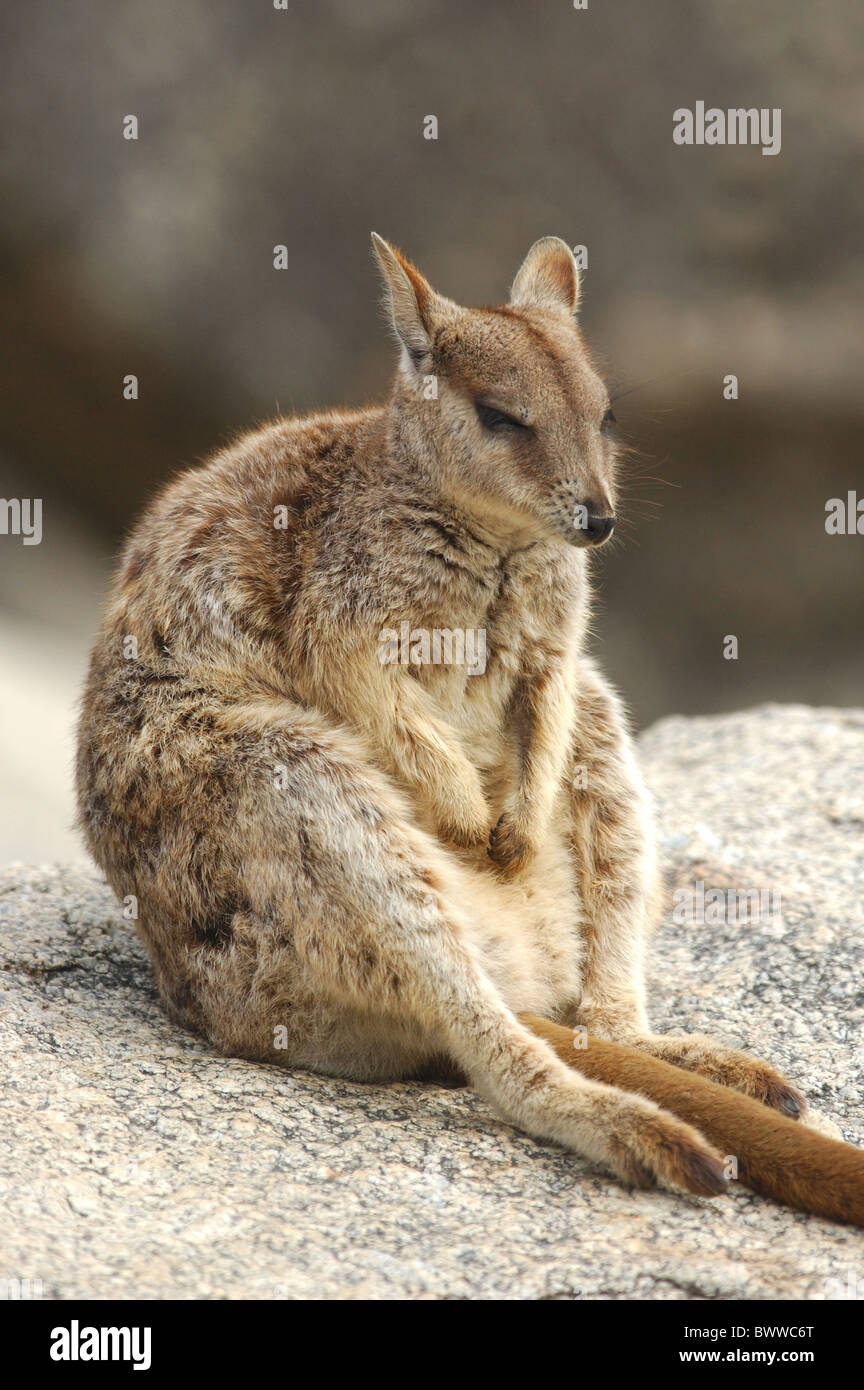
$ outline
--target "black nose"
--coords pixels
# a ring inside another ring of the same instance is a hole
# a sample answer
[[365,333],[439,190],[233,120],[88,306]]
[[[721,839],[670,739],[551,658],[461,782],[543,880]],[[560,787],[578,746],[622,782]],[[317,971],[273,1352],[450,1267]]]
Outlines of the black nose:
[[589,514],[586,520],[584,529],[589,540],[593,543],[599,543],[607,538],[611,533],[615,525],[616,520],[615,516],[601,516]]

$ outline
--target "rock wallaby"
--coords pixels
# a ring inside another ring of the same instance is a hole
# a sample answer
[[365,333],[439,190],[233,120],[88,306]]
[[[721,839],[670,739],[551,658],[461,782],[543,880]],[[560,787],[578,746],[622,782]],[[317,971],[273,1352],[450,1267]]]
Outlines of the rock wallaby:
[[771,1066],[705,1037],[654,1034],[644,1008],[643,952],[660,903],[649,812],[619,701],[584,650],[589,607],[589,552],[612,534],[616,507],[614,414],[577,325],[579,271],[565,242],[546,236],[530,248],[504,307],[465,308],[438,294],[403,254],[373,237],[401,359],[386,405],[275,421],[167,484],[127,540],[93,654],[80,723],[77,770],[80,819],[91,851],[119,896],[133,895],[163,1002],[172,1020],[203,1033],[222,1052],[359,1080],[466,1078],[500,1114],[532,1135],[569,1147],[628,1183],[712,1196],[724,1189],[729,1154],[751,1187],[835,1219],[864,1222],[864,1154],[804,1127],[804,1099]]

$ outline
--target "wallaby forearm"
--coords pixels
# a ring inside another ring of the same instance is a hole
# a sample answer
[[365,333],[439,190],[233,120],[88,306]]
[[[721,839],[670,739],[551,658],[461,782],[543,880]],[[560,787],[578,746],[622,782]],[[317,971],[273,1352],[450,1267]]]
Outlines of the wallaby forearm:
[[458,743],[457,733],[440,718],[428,693],[401,668],[381,664],[373,650],[364,651],[359,641],[345,647],[337,674],[329,664],[321,666],[314,699],[336,718],[361,733],[398,781],[423,804],[428,805],[443,838],[465,845],[484,842],[490,830],[490,816],[479,775]]

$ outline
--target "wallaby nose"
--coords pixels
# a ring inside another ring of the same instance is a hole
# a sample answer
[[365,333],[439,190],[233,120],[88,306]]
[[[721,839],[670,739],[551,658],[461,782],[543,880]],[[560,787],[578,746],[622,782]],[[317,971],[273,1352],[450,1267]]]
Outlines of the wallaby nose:
[[608,538],[616,524],[616,517],[612,515],[601,515],[589,514],[586,520],[585,527],[586,536],[590,544],[600,544]]

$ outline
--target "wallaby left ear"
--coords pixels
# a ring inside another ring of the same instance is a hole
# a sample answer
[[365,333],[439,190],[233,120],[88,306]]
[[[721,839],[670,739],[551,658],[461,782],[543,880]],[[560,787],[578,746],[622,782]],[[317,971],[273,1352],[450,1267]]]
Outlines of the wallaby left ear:
[[372,244],[384,282],[388,307],[392,325],[412,360],[417,363],[431,351],[431,338],[429,330],[430,312],[437,296],[423,276],[409,260],[376,233],[371,232]]
[[580,296],[580,275],[571,248],[561,239],[554,236],[546,236],[536,241],[529,250],[514,280],[510,297],[510,305],[529,308],[563,310],[570,315],[578,310]]

